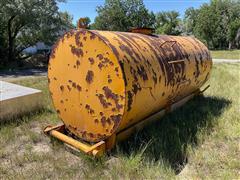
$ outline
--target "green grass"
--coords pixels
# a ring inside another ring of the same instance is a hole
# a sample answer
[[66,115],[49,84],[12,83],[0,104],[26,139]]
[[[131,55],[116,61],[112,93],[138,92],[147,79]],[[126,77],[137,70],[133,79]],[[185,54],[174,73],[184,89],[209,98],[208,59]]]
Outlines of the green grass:
[[240,59],[240,50],[214,50],[216,51],[211,51],[212,58],[219,59]]
[[99,160],[93,159],[81,153],[73,154],[61,143],[42,134],[42,128],[49,124],[57,124],[59,121],[50,101],[46,78],[38,78],[16,81],[20,84],[43,90],[44,96],[45,107],[42,111],[29,115],[10,123],[0,125],[0,179],[101,179],[238,179],[240,175],[240,164],[239,160],[240,154],[240,112],[239,114],[240,100],[239,91],[240,65],[234,64],[222,64],[213,66],[213,71],[210,82],[211,87],[202,96],[195,98],[179,109],[163,118],[157,122],[145,128],[117,146],[110,154]]

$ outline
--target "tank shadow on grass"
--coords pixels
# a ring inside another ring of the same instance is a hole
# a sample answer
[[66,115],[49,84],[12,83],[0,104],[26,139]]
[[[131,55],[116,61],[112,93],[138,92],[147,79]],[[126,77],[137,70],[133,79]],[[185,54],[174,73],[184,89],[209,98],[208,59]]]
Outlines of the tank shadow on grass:
[[216,120],[231,103],[232,102],[223,98],[198,96],[187,103],[182,107],[171,113],[167,115],[160,120],[152,124],[145,128],[141,131],[130,137],[128,140],[118,144],[118,151],[129,156],[141,150],[144,145],[148,145],[142,157],[151,161],[156,161],[162,159],[169,164],[172,169],[176,172],[176,174],[180,173],[188,161],[188,154],[187,149],[189,145],[193,147],[197,146],[201,143],[203,139],[199,139],[197,135],[199,131],[203,131],[207,134],[210,134]]

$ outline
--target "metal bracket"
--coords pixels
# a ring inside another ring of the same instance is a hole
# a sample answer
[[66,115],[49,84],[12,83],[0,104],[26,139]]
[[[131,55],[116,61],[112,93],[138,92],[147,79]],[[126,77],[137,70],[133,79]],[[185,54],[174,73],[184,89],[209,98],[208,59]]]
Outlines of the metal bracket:
[[101,141],[97,143],[92,145],[85,143],[79,141],[74,139],[71,137],[66,135],[65,132],[65,125],[60,125],[56,126],[48,126],[44,129],[44,133],[48,135],[50,135],[56,138],[73,147],[84,152],[85,153],[91,155],[95,157],[99,157],[103,155],[105,152],[105,141]]
[[199,94],[203,94],[210,86],[211,85],[207,85],[203,90],[199,91]]

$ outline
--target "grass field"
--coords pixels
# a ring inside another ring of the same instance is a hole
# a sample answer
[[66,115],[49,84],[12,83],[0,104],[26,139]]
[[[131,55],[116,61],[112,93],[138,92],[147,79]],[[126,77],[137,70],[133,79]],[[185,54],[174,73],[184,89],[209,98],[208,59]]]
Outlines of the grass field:
[[80,153],[76,154],[71,153],[62,143],[45,136],[42,132],[42,128],[49,124],[57,124],[59,121],[55,112],[52,107],[47,88],[47,78],[39,78],[17,81],[20,84],[43,90],[45,107],[41,112],[35,113],[16,120],[14,122],[0,125],[0,179],[68,179],[72,178],[77,179],[186,179],[238,179],[240,175],[240,93],[240,65],[234,64],[223,64],[214,66],[210,82],[211,86],[204,94],[203,96],[195,98],[178,110],[164,117],[156,123],[149,126],[126,141],[120,144],[108,155],[99,160],[95,160]]
[[217,50],[215,51],[211,51],[212,58],[219,59],[240,59],[240,50]]

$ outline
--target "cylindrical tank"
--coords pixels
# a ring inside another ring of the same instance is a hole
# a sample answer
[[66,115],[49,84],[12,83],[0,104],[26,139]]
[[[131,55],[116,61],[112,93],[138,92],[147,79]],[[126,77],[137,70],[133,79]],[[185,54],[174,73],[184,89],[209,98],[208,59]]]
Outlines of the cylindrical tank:
[[205,45],[198,40],[192,37],[169,36],[163,35],[147,35],[139,33],[101,31],[81,29],[68,32],[57,42],[52,51],[49,64],[48,75],[49,87],[53,102],[57,112],[64,123],[67,130],[76,136],[88,142],[96,142],[103,140],[153,114],[179,100],[200,88],[209,78],[212,62],[209,51]]

